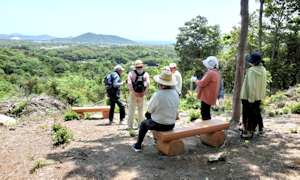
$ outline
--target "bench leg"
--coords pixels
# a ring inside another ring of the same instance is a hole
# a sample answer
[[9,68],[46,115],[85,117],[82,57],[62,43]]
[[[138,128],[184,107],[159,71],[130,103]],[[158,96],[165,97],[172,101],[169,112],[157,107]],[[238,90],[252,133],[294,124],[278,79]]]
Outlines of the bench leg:
[[219,131],[217,132],[216,132],[208,134],[204,134],[200,135],[200,138],[201,142],[212,146],[220,146],[225,142],[226,136],[224,132],[225,131]]
[[78,112],[76,113],[80,115],[80,118],[84,118],[84,113],[82,112]]
[[179,140],[175,140],[167,142],[157,141],[156,145],[158,150],[159,151],[167,155],[168,156],[173,156],[181,154],[184,152],[184,144],[182,140],[178,139]]
[[102,114],[104,119],[108,119],[109,117],[109,111],[103,111],[103,113]]

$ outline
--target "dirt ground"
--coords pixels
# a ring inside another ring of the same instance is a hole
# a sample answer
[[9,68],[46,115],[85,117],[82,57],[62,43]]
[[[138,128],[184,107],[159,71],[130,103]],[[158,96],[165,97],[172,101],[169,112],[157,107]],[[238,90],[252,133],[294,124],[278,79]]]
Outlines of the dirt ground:
[[[138,179],[142,180],[153,179],[202,179],[206,180],[233,179],[300,179],[300,115],[288,114],[271,118],[264,116],[266,137],[256,137],[245,139],[240,137],[237,126],[231,126],[227,133],[226,143],[221,147],[213,147],[202,144],[199,137],[194,136],[182,139],[185,145],[185,152],[180,156],[168,157],[158,151],[153,144],[153,138],[151,132],[147,134],[143,144],[143,152],[134,152],[131,147],[138,137],[130,137],[128,131],[124,130],[126,126],[116,124],[108,125],[108,119],[97,118],[81,120],[63,121],[61,116],[39,117],[18,121],[17,126],[11,127],[0,127],[0,179],[100,179]],[[51,139],[51,127],[55,120],[60,122],[75,134],[74,138],[65,148],[53,146]],[[50,164],[31,173],[29,171],[38,161]],[[227,156],[226,161],[208,162],[209,156],[221,156]],[[225,119],[231,116],[225,114],[219,116],[213,114],[212,118]],[[178,123],[185,122],[188,116],[181,112],[181,119]],[[290,129],[298,125],[298,133],[291,133]],[[118,113],[114,116],[118,120]]]

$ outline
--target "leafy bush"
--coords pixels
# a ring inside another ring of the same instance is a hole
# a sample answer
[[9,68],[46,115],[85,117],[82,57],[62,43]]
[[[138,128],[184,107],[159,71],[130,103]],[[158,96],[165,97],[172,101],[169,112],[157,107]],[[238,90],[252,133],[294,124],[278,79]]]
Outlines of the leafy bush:
[[63,119],[66,121],[75,119],[79,120],[80,119],[80,115],[75,112],[71,110],[68,111],[64,114]]
[[37,161],[35,165],[29,170],[31,174],[32,173],[36,171],[35,170],[43,167],[46,166],[50,165],[50,163],[43,163],[39,161]]
[[266,98],[266,100],[267,104],[277,101],[283,100],[287,99],[287,94],[283,92],[280,91],[278,92],[277,93]]
[[56,141],[55,144],[55,145],[62,144],[64,145],[70,142],[70,141],[73,137],[73,133],[71,132],[65,127],[60,124],[53,124],[52,127],[52,133],[54,134],[51,139],[53,140],[51,141]]
[[269,117],[275,117],[275,115],[276,115],[274,111],[269,111],[268,113]]
[[202,118],[200,110],[196,110],[192,109],[190,112],[189,116],[191,117],[189,118],[191,122],[192,121],[197,119],[201,119]]
[[232,105],[233,107],[232,100],[231,99],[225,98],[224,97],[223,104],[226,112],[231,112],[232,110]]
[[129,134],[131,137],[135,137],[137,134],[134,130],[130,128],[129,130]]
[[296,126],[291,128],[290,127],[291,133],[297,133],[298,131],[298,127]]
[[188,94],[186,94],[186,99],[182,100],[180,103],[179,108],[181,112],[181,110],[196,109],[200,109],[201,107],[201,101],[198,99],[196,97],[197,94],[196,93],[188,92]]
[[293,105],[291,109],[291,112],[295,114],[300,114],[300,103],[297,103]]
[[28,102],[28,100],[24,100],[26,101],[20,102],[13,108],[13,114],[18,115],[22,112]]
[[284,114],[288,114],[290,112],[290,108],[286,107],[283,107],[283,112]]

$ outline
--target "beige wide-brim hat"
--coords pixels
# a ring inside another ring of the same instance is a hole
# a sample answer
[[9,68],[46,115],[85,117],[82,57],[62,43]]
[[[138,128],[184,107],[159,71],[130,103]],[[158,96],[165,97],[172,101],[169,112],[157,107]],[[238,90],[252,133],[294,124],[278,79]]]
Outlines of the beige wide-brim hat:
[[160,75],[154,75],[153,77],[154,81],[155,81],[160,84],[168,86],[174,86],[178,84],[177,80],[174,77],[173,79],[172,72],[167,70],[163,70]]
[[144,67],[148,65],[146,64],[142,64],[144,63],[140,60],[136,60],[135,63],[136,64],[130,67]]

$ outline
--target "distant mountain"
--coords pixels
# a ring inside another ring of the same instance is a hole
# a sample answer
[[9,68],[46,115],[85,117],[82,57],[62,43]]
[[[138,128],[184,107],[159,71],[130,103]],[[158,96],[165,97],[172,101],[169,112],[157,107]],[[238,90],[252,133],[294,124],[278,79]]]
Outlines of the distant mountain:
[[52,40],[54,41],[69,41],[78,42],[95,43],[103,42],[114,43],[123,43],[133,44],[137,43],[131,40],[119,37],[120,36],[110,35],[95,34],[91,33],[86,33],[81,35],[80,35],[73,38],[62,38]]
[[22,41],[22,39],[26,39],[41,40],[49,40],[58,38],[56,37],[55,37],[47,35],[24,35],[17,33],[13,33],[8,35],[6,34],[0,34],[0,39],[10,39],[14,37],[19,37]]

